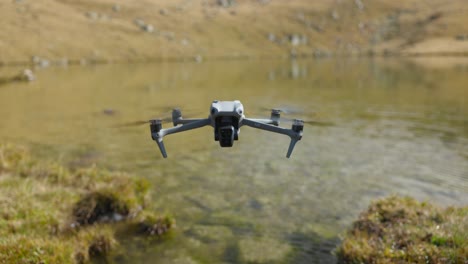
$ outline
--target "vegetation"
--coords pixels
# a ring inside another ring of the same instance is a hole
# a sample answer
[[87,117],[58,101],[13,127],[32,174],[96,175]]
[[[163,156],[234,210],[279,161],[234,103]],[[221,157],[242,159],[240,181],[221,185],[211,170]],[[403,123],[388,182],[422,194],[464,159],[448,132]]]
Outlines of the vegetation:
[[[296,55],[308,55],[325,56],[336,53],[355,54],[468,54],[467,27],[468,21],[466,1],[462,0],[447,1],[439,0],[421,1],[417,0],[399,1],[386,0],[378,1],[321,1],[299,0],[280,1],[268,0],[183,0],[179,1],[167,0],[130,1],[124,0],[85,0],[81,1],[24,0],[20,1],[1,1],[0,6],[0,20],[2,27],[0,34],[0,64],[35,63],[39,65],[96,62],[121,62],[176,58],[197,59],[212,57],[272,57]],[[228,1],[229,5],[219,4]]]
[[94,258],[108,258],[113,250],[118,250],[117,234],[124,233],[134,235],[148,235],[162,236],[174,226],[174,220],[168,216],[158,217],[147,209],[148,193],[150,185],[143,179],[123,173],[100,170],[94,167],[83,169],[71,170],[53,162],[40,161],[32,157],[26,149],[8,144],[0,144],[0,263],[85,263]]
[[342,244],[337,251],[338,258],[340,263],[468,263],[468,207],[458,208],[449,207],[445,209],[441,209],[424,202],[421,203],[411,198],[390,197],[372,203],[368,210],[361,214],[359,218],[353,225],[346,236]]

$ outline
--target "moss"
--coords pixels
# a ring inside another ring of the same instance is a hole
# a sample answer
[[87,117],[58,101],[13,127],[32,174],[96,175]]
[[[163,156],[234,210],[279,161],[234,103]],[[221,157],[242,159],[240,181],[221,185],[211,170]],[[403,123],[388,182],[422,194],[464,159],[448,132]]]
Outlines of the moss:
[[80,200],[76,203],[73,209],[73,215],[75,218],[76,222],[82,225],[92,224],[98,221],[104,222],[113,220],[118,221],[123,219],[128,216],[130,208],[129,208],[128,204],[121,200],[118,194],[108,191],[104,192],[92,192],[86,195]]
[[136,225],[137,229],[137,232],[144,235],[155,236],[161,236],[165,234],[174,227],[175,227],[175,222],[173,218],[168,216],[161,217],[149,216],[145,216],[140,220],[138,221]]
[[468,207],[460,208],[451,207],[444,209],[439,208],[424,202],[420,202],[408,197],[390,197],[372,203],[367,211],[363,212],[358,219],[352,226],[337,251],[337,255],[340,263],[465,263],[468,259],[468,213]]
[[114,252],[120,250],[117,238],[122,230],[134,230],[129,235],[142,234],[132,227],[144,225],[146,229],[145,236],[155,233],[160,236],[175,226],[174,220],[168,216],[157,216],[147,208],[150,186],[147,181],[125,173],[102,170],[93,167],[76,170],[71,170],[56,163],[43,161],[33,158],[26,149],[9,144],[0,144],[0,263],[85,263],[94,258],[109,260]]

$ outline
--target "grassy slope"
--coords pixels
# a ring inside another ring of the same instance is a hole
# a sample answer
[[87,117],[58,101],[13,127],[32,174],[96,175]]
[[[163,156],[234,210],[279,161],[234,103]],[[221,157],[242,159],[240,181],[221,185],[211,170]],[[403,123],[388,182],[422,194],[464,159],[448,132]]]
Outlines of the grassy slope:
[[[21,0],[19,1],[0,1],[0,62],[28,61],[34,55],[53,60],[63,58],[71,60],[89,59],[118,60],[138,60],[152,58],[190,56],[200,55],[205,56],[269,56],[288,55],[293,47],[298,53],[312,54],[318,50],[331,52],[360,53],[389,51],[407,53],[447,53],[468,54],[468,41],[457,41],[454,36],[468,34],[468,7],[464,0],[445,1],[441,0],[375,1],[347,1],[273,0],[263,4],[256,0],[237,0],[237,5],[227,8],[219,7],[216,0],[143,0],[139,1],[121,0]],[[281,44],[269,41],[267,35],[272,32],[279,41],[291,34],[308,36],[308,44],[294,47],[288,42]],[[153,25],[156,30],[152,33],[145,32],[133,22],[138,18]],[[88,17],[86,12],[93,12],[97,14],[95,19]],[[120,12],[113,11],[114,4],[120,5]],[[357,2],[364,3],[363,9],[359,9]],[[166,12],[161,14],[163,8]]]
[[[166,217],[160,218],[153,216],[151,212],[144,208],[149,188],[148,183],[137,177],[121,173],[104,171],[93,168],[81,169],[72,171],[55,163],[40,161],[30,156],[26,149],[6,144],[0,144],[0,263],[78,263],[87,262],[93,257],[106,257],[113,250],[117,249],[118,242],[116,237],[121,233],[135,234],[135,232],[148,235],[165,233],[172,225],[172,220]],[[110,221],[108,217],[115,217],[117,213],[121,219],[117,222]]]

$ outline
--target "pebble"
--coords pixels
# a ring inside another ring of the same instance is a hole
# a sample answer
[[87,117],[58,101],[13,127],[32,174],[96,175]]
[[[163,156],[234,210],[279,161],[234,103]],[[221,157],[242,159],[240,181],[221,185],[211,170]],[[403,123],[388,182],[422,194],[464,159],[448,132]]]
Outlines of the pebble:
[[331,14],[332,18],[335,20],[339,20],[340,17],[338,12],[335,10],[333,10]]
[[355,3],[357,7],[359,10],[363,10],[364,9],[364,5],[362,1],[360,0],[355,0]]
[[36,78],[32,70],[28,69],[24,69],[21,75],[21,79],[27,81],[34,81]]
[[121,8],[121,6],[117,4],[115,4],[115,6],[114,4],[112,8],[114,12],[120,12]]
[[60,66],[64,67],[68,66],[69,62],[68,63],[68,58],[60,58],[62,59],[58,59],[56,62],[57,65]]
[[98,13],[90,11],[88,11],[87,13],[86,11],[86,15],[89,19],[93,20],[97,20],[99,16]]
[[236,1],[235,3],[235,0],[218,0],[218,5],[219,5],[226,8],[231,6],[235,5]]
[[298,35],[294,34],[290,35],[289,36],[289,40],[291,44],[291,45],[296,46],[300,44],[301,43],[301,39]]
[[41,67],[46,67],[50,66],[50,64],[49,60],[42,58],[38,56],[32,56],[31,60],[33,64],[38,66]]
[[203,57],[200,55],[196,55],[194,58],[195,62],[200,63],[203,61]]
[[189,45],[189,41],[188,40],[184,38],[184,39],[181,40],[181,44],[185,46]]
[[145,25],[145,22],[143,20],[139,19],[134,19],[134,23],[141,28]]
[[460,35],[456,35],[455,39],[459,41],[464,41],[468,40],[468,34],[458,34]]
[[276,41],[276,37],[273,33],[269,33],[268,36],[269,41],[274,42]]
[[153,33],[155,30],[154,26],[151,24],[147,24],[141,19],[134,19],[134,23],[141,29],[149,33]]
[[307,45],[309,40],[308,41],[308,37],[305,35],[301,35],[301,39],[300,40],[302,41],[300,41],[302,45]]
[[154,28],[153,25],[149,24],[145,25],[144,24],[143,28],[145,31],[150,33],[154,32]]

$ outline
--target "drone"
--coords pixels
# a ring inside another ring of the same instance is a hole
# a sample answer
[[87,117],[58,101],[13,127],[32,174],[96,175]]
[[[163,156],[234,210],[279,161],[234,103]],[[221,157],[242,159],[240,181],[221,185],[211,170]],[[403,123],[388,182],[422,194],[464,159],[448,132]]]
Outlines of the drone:
[[277,109],[272,109],[270,119],[254,119],[246,118],[244,114],[244,108],[242,104],[239,100],[231,101],[222,101],[214,100],[211,104],[210,109],[210,113],[207,118],[195,119],[186,119],[182,118],[181,110],[177,108],[172,110],[172,120],[174,127],[162,129],[162,119],[157,119],[149,120],[150,124],[151,137],[157,144],[163,157],[167,159],[167,153],[163,142],[163,138],[168,135],[195,129],[211,125],[214,129],[214,137],[215,141],[219,141],[220,147],[232,147],[235,141],[239,140],[240,128],[243,126],[248,126],[254,128],[289,136],[291,140],[289,146],[286,156],[289,159],[297,142],[302,139],[304,125],[304,121],[299,119],[294,119],[292,125],[291,129],[279,127],[280,114],[281,110]]

